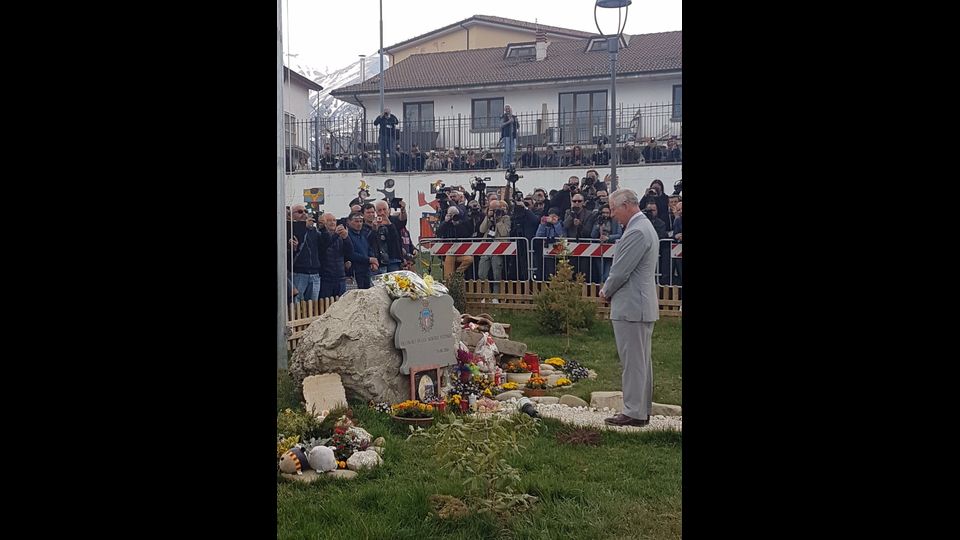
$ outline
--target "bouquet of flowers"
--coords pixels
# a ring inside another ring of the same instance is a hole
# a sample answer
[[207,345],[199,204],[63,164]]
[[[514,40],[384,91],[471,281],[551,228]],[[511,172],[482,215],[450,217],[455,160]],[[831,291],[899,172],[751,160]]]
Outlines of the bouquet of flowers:
[[544,363],[553,366],[557,368],[563,369],[565,362],[562,358],[558,357],[554,357],[546,360]]
[[433,416],[434,407],[430,404],[422,403],[417,400],[408,400],[391,406],[391,411],[394,416],[409,418],[427,418]]
[[443,285],[435,282],[430,274],[425,274],[423,278],[412,272],[403,270],[380,275],[374,278],[374,284],[385,286],[391,298],[407,297],[415,300],[421,298],[429,296],[441,296],[448,293],[447,288]]
[[547,379],[539,375],[535,374],[530,377],[526,383],[526,387],[532,389],[547,389]]
[[514,360],[507,363],[505,370],[510,373],[527,373],[530,371],[528,365],[522,360]]

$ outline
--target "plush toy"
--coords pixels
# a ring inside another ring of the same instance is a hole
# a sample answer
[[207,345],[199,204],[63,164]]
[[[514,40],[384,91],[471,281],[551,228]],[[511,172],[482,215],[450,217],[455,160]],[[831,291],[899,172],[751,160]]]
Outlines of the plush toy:
[[281,456],[279,467],[282,473],[293,474],[302,475],[304,470],[312,469],[319,473],[335,470],[337,465],[333,449],[326,446],[317,446],[305,452],[303,448],[299,446],[295,446]]
[[281,472],[288,474],[293,474],[302,475],[302,470],[309,468],[309,463],[301,447],[295,446],[281,456],[279,466]]
[[326,446],[315,446],[308,453],[309,468],[314,469],[316,472],[321,473],[338,469],[333,448]]

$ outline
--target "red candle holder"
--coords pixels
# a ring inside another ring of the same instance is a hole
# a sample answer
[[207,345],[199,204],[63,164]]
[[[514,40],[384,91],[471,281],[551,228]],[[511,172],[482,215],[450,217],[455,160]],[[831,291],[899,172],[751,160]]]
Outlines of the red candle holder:
[[461,400],[460,405],[461,412],[465,413],[468,412],[469,408],[469,404],[468,400],[464,398],[464,399]]
[[441,413],[445,412],[446,406],[446,402],[444,401],[440,401],[437,405],[438,408]]
[[524,354],[523,361],[527,364],[528,368],[531,373],[539,374],[540,372],[539,358],[537,354],[529,352]]

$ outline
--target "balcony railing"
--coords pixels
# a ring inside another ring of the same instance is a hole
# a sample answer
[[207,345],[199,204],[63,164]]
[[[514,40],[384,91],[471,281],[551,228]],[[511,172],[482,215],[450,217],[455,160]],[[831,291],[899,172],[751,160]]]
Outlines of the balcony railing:
[[[379,158],[379,130],[373,123],[374,116],[368,115],[368,122],[352,118],[318,119],[294,122],[287,126],[288,147],[296,164],[302,154],[309,157],[310,169],[318,170],[319,159],[328,145],[333,155],[359,156],[365,152],[371,157]],[[612,139],[609,133],[610,112],[608,108],[589,111],[567,112],[543,112],[520,113],[516,115],[520,123],[517,148],[517,155],[528,145],[533,145],[538,152],[552,146],[559,155],[574,145],[580,145],[586,155],[592,153],[601,137]],[[444,151],[458,147],[465,153],[470,150],[478,152],[489,150],[499,157],[503,149],[500,142],[500,117],[476,117],[457,115],[413,122],[401,120],[394,145],[399,143],[403,151],[409,152],[415,142],[423,153],[432,150]],[[618,148],[628,141],[635,140],[639,146],[650,137],[661,143],[673,136],[682,141],[682,118],[676,116],[679,109],[669,103],[643,106],[624,106],[617,109],[617,137]]]

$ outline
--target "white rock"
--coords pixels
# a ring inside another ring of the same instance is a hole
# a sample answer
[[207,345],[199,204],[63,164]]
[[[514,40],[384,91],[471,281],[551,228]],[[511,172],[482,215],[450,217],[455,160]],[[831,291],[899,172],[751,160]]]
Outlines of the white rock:
[[372,435],[364,429],[362,427],[354,426],[347,429],[347,435],[355,437],[360,443],[367,443],[369,444],[372,440]]
[[560,397],[559,403],[572,407],[587,407],[588,403],[582,399],[576,396],[567,394]]
[[655,403],[652,403],[651,411],[651,415],[676,416],[682,416],[682,409],[680,406]]
[[608,408],[620,412],[623,408],[623,396],[622,391],[597,391],[591,393],[590,406],[601,408]]
[[377,454],[382,456],[384,449],[383,447],[376,446],[372,446],[367,449],[373,452],[374,450]]
[[374,446],[378,446],[383,447],[385,444],[385,439],[381,436],[373,440],[372,445]]
[[518,399],[523,396],[522,391],[518,390],[513,390],[511,391],[504,392],[495,396],[495,399],[499,401],[505,401],[511,399]]
[[530,397],[531,401],[540,404],[554,404],[559,402],[559,398],[554,396],[540,396],[536,397]]
[[382,463],[382,459],[375,451],[369,450],[356,452],[349,457],[347,461],[347,469],[354,471],[374,468]]

